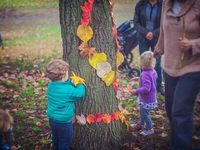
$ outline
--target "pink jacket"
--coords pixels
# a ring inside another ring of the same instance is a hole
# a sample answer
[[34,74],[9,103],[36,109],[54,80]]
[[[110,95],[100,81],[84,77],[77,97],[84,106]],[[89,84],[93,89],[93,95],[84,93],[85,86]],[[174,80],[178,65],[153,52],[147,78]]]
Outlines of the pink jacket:
[[[172,0],[164,0],[162,13],[161,22],[160,34],[158,42],[155,49],[160,55],[164,54],[162,58],[162,66],[165,72],[170,75],[175,77],[180,76],[187,73],[194,72],[199,72],[200,70],[200,0],[187,0],[184,5],[183,8],[180,13],[176,16],[175,17],[171,10],[172,4]],[[184,36],[190,40],[191,40],[192,44],[192,49],[188,51],[183,53],[180,49],[179,46],[179,38],[183,37]]]

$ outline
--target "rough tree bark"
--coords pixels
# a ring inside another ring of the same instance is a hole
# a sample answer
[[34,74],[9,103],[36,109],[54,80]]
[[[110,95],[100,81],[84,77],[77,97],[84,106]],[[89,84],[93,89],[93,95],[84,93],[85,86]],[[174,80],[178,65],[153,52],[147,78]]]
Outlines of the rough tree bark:
[[[76,114],[80,115],[82,113],[85,115],[99,113],[111,113],[117,111],[117,107],[118,103],[112,86],[106,87],[102,80],[98,78],[95,71],[88,63],[88,58],[83,58],[79,55],[78,51],[78,47],[80,44],[80,40],[76,35],[76,31],[81,19],[82,12],[80,6],[84,4],[84,0],[60,0],[60,18],[61,28],[63,43],[64,52],[63,59],[68,61],[70,68],[74,71],[79,75],[85,78],[87,85],[87,95],[84,101],[76,103]],[[122,125],[119,121],[115,121],[107,125],[103,123],[82,126],[77,124],[74,125],[74,138],[72,148],[78,150],[115,150],[120,149],[120,145]],[[112,31],[112,25],[110,13],[110,6],[108,0],[95,0],[91,14],[92,18],[90,24],[93,29],[94,33],[93,37],[89,43],[90,47],[95,47],[97,52],[105,52],[108,58],[108,62],[112,65],[112,69],[115,70],[115,60],[116,62],[115,46]]]

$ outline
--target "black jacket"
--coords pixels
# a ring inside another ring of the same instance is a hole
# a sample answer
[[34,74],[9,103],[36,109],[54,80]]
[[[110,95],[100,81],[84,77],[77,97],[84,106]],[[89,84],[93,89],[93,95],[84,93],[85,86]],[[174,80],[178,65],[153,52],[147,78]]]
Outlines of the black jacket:
[[[148,29],[144,28],[146,27],[147,16],[146,15],[146,5],[148,2],[148,0],[140,0],[136,5],[135,9],[135,13],[134,17],[135,27],[137,31],[137,36],[139,40],[145,38],[146,34],[149,32]],[[159,35],[160,29],[160,22],[161,16],[162,4],[163,0],[158,0],[158,10],[154,25],[153,35],[154,35],[153,39],[157,40]]]

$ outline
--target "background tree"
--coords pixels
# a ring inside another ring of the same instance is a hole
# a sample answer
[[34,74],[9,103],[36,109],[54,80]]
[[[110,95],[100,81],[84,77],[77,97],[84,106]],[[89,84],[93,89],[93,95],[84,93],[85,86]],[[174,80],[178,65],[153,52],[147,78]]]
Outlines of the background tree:
[[[106,87],[102,80],[97,76],[95,71],[88,63],[88,58],[79,56],[78,47],[80,45],[80,41],[76,34],[77,28],[80,23],[82,12],[80,6],[84,4],[84,0],[60,0],[60,17],[62,37],[63,41],[64,53],[64,60],[68,60],[71,70],[75,71],[80,76],[85,78],[87,85],[87,95],[85,101],[76,104],[76,114],[80,114],[82,113],[85,115],[99,113],[111,113],[117,111],[118,107],[118,102],[112,86]],[[73,148],[79,150],[110,150],[114,149],[116,150],[120,148],[121,132],[122,129],[120,121],[114,121],[107,125],[102,122],[97,124],[87,125],[82,126],[75,123],[74,131],[74,135]],[[95,0],[92,11],[90,24],[93,29],[94,33],[93,37],[89,43],[90,47],[95,47],[97,52],[105,52],[108,58],[108,62],[112,65],[112,69],[115,70],[116,55],[115,50],[115,45],[113,37],[112,29],[111,14],[110,15],[111,8],[108,0]]]

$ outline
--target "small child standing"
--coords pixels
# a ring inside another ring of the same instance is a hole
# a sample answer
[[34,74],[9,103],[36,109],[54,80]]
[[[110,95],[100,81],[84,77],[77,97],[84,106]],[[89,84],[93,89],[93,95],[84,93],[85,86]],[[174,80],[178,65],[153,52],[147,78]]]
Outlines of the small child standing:
[[52,60],[47,66],[45,73],[46,75],[51,81],[48,85],[47,93],[48,99],[47,110],[47,114],[49,118],[49,122],[52,132],[53,150],[69,150],[72,139],[73,132],[72,121],[73,116],[74,118],[75,112],[74,114],[75,104],[73,104],[77,101],[82,100],[85,95],[86,90],[84,85],[82,83],[78,83],[75,87],[72,82],[68,77],[68,74],[69,66],[65,61],[61,60]]
[[135,124],[131,124],[131,127],[136,130],[138,130],[143,129],[140,134],[145,135],[143,136],[154,134],[153,125],[152,127],[152,122],[150,114],[150,110],[151,110],[157,107],[157,97],[156,84],[157,74],[155,70],[154,71],[155,64],[155,60],[151,51],[147,51],[143,53],[142,53],[140,57],[140,64],[142,71],[139,80],[139,86],[137,89],[133,89],[130,91],[134,94],[138,94],[138,103],[140,107],[140,121]]
[[[14,135],[12,131],[13,119],[8,112],[2,109],[0,109],[0,150],[17,150],[17,147],[13,145],[14,141]],[[3,140],[5,138],[6,143],[4,145]]]

